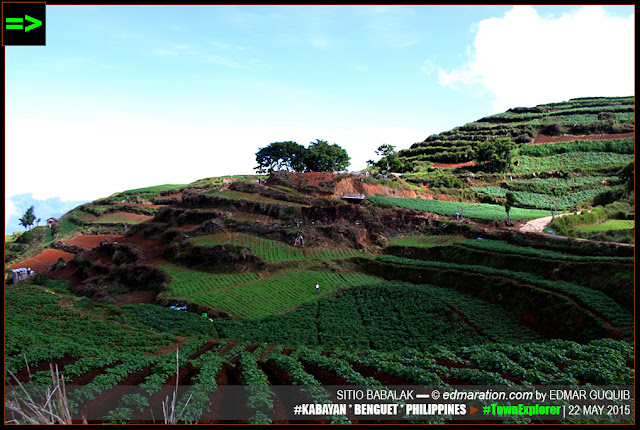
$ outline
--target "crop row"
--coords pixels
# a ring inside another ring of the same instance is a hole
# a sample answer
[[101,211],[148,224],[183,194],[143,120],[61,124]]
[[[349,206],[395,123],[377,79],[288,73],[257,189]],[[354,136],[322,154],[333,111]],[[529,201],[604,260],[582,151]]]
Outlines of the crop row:
[[[304,367],[299,360],[289,355],[273,354],[268,357],[281,368],[284,369],[291,378],[292,384],[300,386],[303,392],[310,396],[314,403],[322,404],[331,403],[331,396],[318,380],[306,371]],[[350,422],[346,416],[333,416],[326,418],[330,418],[332,424],[349,424]]]
[[587,225],[579,227],[578,226],[578,230],[582,232],[597,232],[615,230],[621,230],[634,229],[634,220],[607,220],[605,222],[593,225]]
[[466,240],[465,236],[445,235],[432,235],[428,236],[413,236],[392,240],[390,241],[389,246],[408,247],[425,247],[427,248],[439,246],[447,246],[460,241]]
[[167,295],[177,297],[203,292],[210,292],[222,290],[249,283],[254,282],[260,279],[260,275],[250,272],[226,274],[209,273],[191,270],[175,265],[164,265],[160,268],[171,277],[172,281],[169,285]]
[[527,256],[558,261],[591,262],[603,262],[634,263],[634,257],[618,257],[596,256],[585,256],[569,254],[560,252],[543,249],[513,245],[503,241],[484,239],[469,239],[461,241],[455,243],[455,245],[469,247],[493,252],[497,252]]
[[[188,357],[204,344],[203,340],[191,340],[184,345],[178,351],[165,354],[159,357],[150,357],[148,366],[151,366],[151,374],[147,377],[139,384],[140,392],[123,395],[117,407],[107,413],[105,420],[105,424],[123,424],[132,418],[134,408],[141,412],[146,408],[150,407],[149,401],[151,397],[159,391],[170,377],[174,375],[189,362]],[[103,389],[98,394],[111,387],[102,387],[98,385],[94,390]]]
[[115,212],[103,215],[93,221],[93,223],[102,224],[113,224],[120,223],[137,224],[145,222],[151,220],[153,217],[145,215],[141,215],[127,212]]
[[326,297],[317,302],[307,303],[287,314],[242,321],[228,321],[216,320],[216,328],[222,337],[233,338],[247,341],[296,346],[303,345],[323,345],[330,348],[345,347],[367,349],[392,349],[404,347],[424,348],[434,343],[451,346],[477,344],[489,341],[499,341],[521,343],[542,339],[535,332],[519,325],[514,316],[497,305],[484,302],[472,296],[465,295],[453,290],[425,285],[415,285],[404,283],[388,282],[377,285],[368,285],[348,291],[336,296]]
[[226,244],[230,244],[249,248],[257,256],[270,263],[286,261],[303,261],[316,258],[323,259],[343,258],[360,255],[359,251],[346,248],[297,248],[279,241],[267,239],[243,233],[218,233],[210,235],[191,237],[191,241],[199,245],[208,246],[213,246]]
[[[449,348],[433,345],[423,352],[409,347],[390,352],[369,350],[339,349],[326,356],[321,348],[300,347],[287,355],[282,355],[282,348],[273,349],[261,362],[273,362],[290,376],[293,384],[298,385],[317,403],[329,402],[329,395],[305,366],[307,364],[321,368],[350,383],[361,386],[384,388],[379,377],[366,376],[355,369],[355,364],[370,368],[373,374],[380,372],[397,377],[412,385],[439,386],[444,390],[454,389],[449,384],[493,385],[527,389],[536,385],[582,385],[589,383],[612,385],[633,385],[635,377],[634,371],[628,364],[634,357],[633,344],[609,339],[599,339],[583,345],[571,341],[555,340],[543,343],[507,344],[487,344]],[[122,382],[126,376],[140,370],[156,360],[165,366],[154,366],[153,373],[141,386],[148,387],[151,379],[165,381],[179,369],[191,364],[198,369],[190,388],[182,397],[176,409],[183,412],[180,423],[197,423],[200,416],[212,408],[211,396],[217,388],[216,380],[225,364],[236,353],[220,355],[224,342],[192,361],[187,358],[203,343],[195,342],[183,346],[178,363],[174,352],[158,358],[122,356],[122,364],[107,370],[87,385],[76,390],[71,394],[73,411],[76,404],[96,399],[106,390]],[[265,344],[253,353],[242,352],[239,363],[245,388],[249,392],[248,405],[255,413],[250,423],[269,423],[275,398],[257,358],[265,349]],[[108,413],[104,423],[124,423],[131,419],[134,408],[141,412],[150,406],[149,401],[159,386],[154,390],[122,396],[118,407]],[[335,423],[349,421],[344,417],[331,417]],[[434,422],[447,422],[451,417],[439,417]],[[240,350],[246,349],[247,344],[239,344]]]
[[203,336],[212,338],[216,338],[217,334],[210,320],[200,315],[189,312],[182,314],[175,310],[156,305],[143,303],[135,305],[124,305],[120,307],[123,311],[145,327],[153,330],[157,332],[161,332],[191,336]]
[[193,381],[193,385],[190,390],[185,393],[184,397],[187,397],[189,402],[187,407],[187,401],[178,402],[177,410],[186,410],[181,419],[181,421],[187,424],[192,424],[197,423],[199,417],[206,411],[210,409],[211,405],[210,394],[217,389],[217,379],[227,358],[223,356],[218,355],[216,350],[212,350],[204,353],[199,359],[200,365],[198,374]]
[[6,365],[8,369],[15,373],[25,367],[27,363],[31,366],[40,362],[60,358],[66,355],[89,356],[99,355],[100,351],[109,350],[118,353],[136,349],[141,353],[150,352],[169,342],[170,336],[131,329],[112,322],[94,318],[90,315],[85,315],[71,307],[64,307],[59,304],[57,296],[47,292],[41,287],[25,284],[5,285],[5,342]]
[[[358,273],[335,273],[304,270],[287,273],[233,288],[217,291],[196,293],[180,295],[179,297],[190,302],[203,304],[211,307],[229,312],[234,315],[245,318],[255,318],[287,311],[308,301],[316,301],[323,295],[334,293],[345,288],[379,282],[378,278]],[[320,293],[316,292],[315,284],[320,285]]]
[[[374,196],[367,198],[375,203],[383,203],[404,208],[434,213],[445,216],[450,216],[454,213],[462,213],[465,218],[488,220],[506,220],[507,216],[503,206],[479,203],[455,202],[427,199],[413,198],[398,198]],[[512,208],[510,212],[510,216],[512,220],[524,220],[548,216],[550,215],[548,211],[533,209]]]
[[523,183],[533,183],[546,184],[553,187],[560,186],[564,186],[573,187],[595,183],[599,183],[606,180],[615,181],[619,180],[619,178],[615,176],[593,176],[586,175],[582,176],[577,176],[569,178],[533,178],[522,181],[514,180],[512,184]]
[[588,153],[575,152],[560,154],[544,157],[518,156],[518,165],[513,167],[513,173],[525,173],[560,170],[561,171],[575,171],[581,168],[593,167],[591,168],[608,167],[615,165],[622,165],[631,162],[634,158],[632,154],[621,154],[602,152],[590,152]]
[[273,411],[273,400],[274,394],[269,387],[268,377],[259,367],[257,362],[255,353],[242,352],[240,355],[239,364],[247,390],[249,394],[247,405],[252,410],[255,415],[247,422],[251,424],[271,424],[271,420],[269,416]]
[[589,176],[585,175],[566,179],[552,178],[534,178],[522,180],[516,179],[507,182],[503,182],[500,186],[513,191],[520,191],[558,196],[585,189],[597,188],[601,189],[608,185],[619,183],[619,177],[613,176],[604,177],[600,176]]
[[275,198],[266,197],[256,193],[248,193],[239,191],[229,190],[225,190],[223,191],[215,192],[214,195],[231,199],[241,200],[245,200],[253,202],[258,202],[273,203],[281,205],[292,206],[304,206],[303,204],[294,202],[274,199]]
[[230,217],[232,219],[235,221],[246,222],[254,222],[271,223],[275,223],[279,221],[272,217],[266,215],[241,212],[233,212]]
[[524,156],[543,157],[564,153],[575,152],[604,152],[622,154],[634,154],[634,138],[630,139],[609,140],[601,141],[577,141],[568,143],[564,142],[540,145],[522,145],[519,150],[519,154]]
[[[540,209],[569,209],[586,202],[601,193],[601,189],[592,188],[563,195],[555,196],[544,194],[519,191],[511,191],[517,201],[517,204]],[[509,190],[498,187],[487,187],[483,188],[471,188],[472,191],[497,198],[505,198],[506,194]]]
[[[299,348],[285,359],[271,358],[278,363],[286,363],[286,368],[302,373],[305,369],[295,361],[304,361],[329,370],[350,382],[359,385],[379,386],[380,382],[370,377],[366,377],[354,370],[350,363],[357,363],[400,378],[411,384],[446,386],[442,378],[454,378],[463,383],[482,385],[488,384],[508,386],[541,384],[546,385],[577,385],[586,381],[609,384],[633,384],[635,371],[627,365],[633,356],[633,347],[625,342],[602,339],[582,345],[570,341],[554,340],[546,343],[508,344],[488,344],[448,349],[440,346],[441,352],[435,357],[446,354],[446,360],[458,363],[454,366],[438,364],[438,358],[410,349],[399,352],[389,352],[370,350],[338,350],[327,356],[322,354],[322,349]],[[517,379],[515,383],[501,375]],[[600,368],[600,373],[589,371]],[[301,381],[308,379],[299,375]]]
[[[420,385],[442,385],[442,380],[437,376],[454,377],[468,383],[487,383],[490,379],[494,385],[514,385],[498,375],[505,374],[516,378],[524,384],[561,385],[573,385],[585,380],[600,383],[623,384],[632,384],[634,379],[634,370],[627,365],[633,358],[633,348],[629,343],[607,339],[595,340],[583,345],[570,341],[556,339],[545,343],[505,344],[487,344],[450,348],[439,346],[431,351],[422,352],[410,348],[394,352],[368,350],[362,351],[335,351],[332,356],[371,367],[400,377],[410,383]],[[458,364],[454,366],[438,364],[437,359],[445,359]],[[588,373],[591,368],[601,368],[601,373]],[[404,367],[396,366],[401,363]]]
[[503,277],[540,287],[546,290],[563,294],[575,300],[596,314],[619,326],[633,325],[633,315],[601,291],[591,289],[586,287],[563,281],[551,281],[527,272],[518,272],[476,265],[465,265],[443,262],[415,260],[388,255],[377,257],[382,262],[397,265],[405,265],[432,268],[438,270],[452,270],[463,271],[467,273],[476,273],[482,275]]

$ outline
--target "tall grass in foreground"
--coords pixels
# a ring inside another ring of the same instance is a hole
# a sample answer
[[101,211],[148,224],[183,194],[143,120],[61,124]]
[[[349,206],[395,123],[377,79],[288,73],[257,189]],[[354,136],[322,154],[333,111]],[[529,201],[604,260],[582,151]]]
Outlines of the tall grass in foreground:
[[162,407],[164,418],[164,424],[178,424],[180,418],[186,410],[190,400],[192,396],[190,395],[181,411],[177,413],[176,403],[178,395],[179,369],[179,349],[176,349],[176,375],[175,386],[171,402],[169,402],[169,396],[166,397],[165,401],[162,402]]
[[52,382],[52,386],[47,387],[43,398],[37,398],[28,392],[13,374],[9,371],[11,375],[18,384],[21,392],[17,390],[9,395],[5,397],[5,408],[11,411],[14,418],[5,422],[5,424],[40,424],[51,425],[58,424],[71,425],[72,421],[71,414],[67,398],[64,376],[59,374],[57,364],[54,371],[53,365],[50,364]]

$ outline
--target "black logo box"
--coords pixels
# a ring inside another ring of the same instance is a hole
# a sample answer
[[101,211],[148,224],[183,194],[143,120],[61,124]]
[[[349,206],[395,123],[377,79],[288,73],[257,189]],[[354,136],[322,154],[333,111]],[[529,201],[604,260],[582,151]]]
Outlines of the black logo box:
[[[24,3],[12,3],[8,2],[2,4],[2,46],[46,46],[46,3],[42,2]],[[20,18],[23,20],[23,30],[13,29],[7,29],[7,18]],[[39,20],[43,23],[36,28],[26,31],[24,29],[33,23],[24,19],[26,15]]]

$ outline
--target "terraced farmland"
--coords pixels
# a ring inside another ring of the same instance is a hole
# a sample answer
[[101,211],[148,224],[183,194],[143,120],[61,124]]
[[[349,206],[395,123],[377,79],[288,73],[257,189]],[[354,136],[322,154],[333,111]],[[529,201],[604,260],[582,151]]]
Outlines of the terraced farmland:
[[[176,291],[176,297],[194,303],[200,304],[224,311],[241,318],[253,318],[286,312],[308,301],[315,301],[325,295],[335,293],[342,289],[379,282],[378,278],[358,273],[336,273],[308,270],[299,270],[249,282],[243,282],[254,276],[248,274],[242,278],[223,278],[224,274],[208,276],[197,272],[185,272],[180,275],[172,275],[172,293]],[[245,283],[219,288],[221,279],[231,282],[233,280]],[[315,286],[318,282],[320,286],[320,294],[316,293]],[[180,279],[179,284],[175,279]]]
[[[364,348],[340,349],[328,354],[323,353],[324,347],[300,347],[286,351],[281,347],[239,341],[194,339],[186,342],[178,349],[177,362],[175,348],[156,355],[131,354],[127,348],[142,341],[147,351],[168,341],[167,337],[146,333],[143,337],[121,336],[127,331],[117,324],[97,321],[86,326],[91,318],[57,304],[55,297],[35,287],[8,288],[8,298],[13,309],[9,334],[17,335],[25,330],[14,331],[17,315],[13,315],[31,299],[47,306],[40,313],[19,320],[25,327],[45,333],[51,324],[64,324],[63,332],[82,330],[89,334],[100,331],[100,336],[95,338],[83,337],[84,343],[61,342],[44,335],[25,352],[35,383],[45,383],[50,374],[45,365],[50,358],[63,363],[61,369],[71,383],[68,392],[76,422],[81,422],[83,414],[90,422],[119,423],[152,422],[152,416],[162,416],[161,403],[176,381],[190,381],[189,389],[180,391],[176,403],[187,406],[180,423],[220,423],[221,411],[229,411],[225,418],[240,423],[267,423],[296,420],[279,387],[294,384],[301,386],[301,395],[320,401],[328,396],[322,385],[352,384],[383,387],[389,385],[436,385],[445,390],[454,385],[485,384],[514,387],[530,384],[568,385],[599,384],[634,384],[634,371],[629,365],[633,360],[633,349],[628,343],[607,339],[595,340],[581,345],[571,341],[555,340],[548,342],[487,343],[461,346],[422,343],[419,348],[396,348],[392,351]],[[339,343],[358,339],[374,330],[351,331],[348,319],[339,318],[341,308],[352,305],[338,297],[325,299],[324,317],[317,319],[331,339]],[[7,362],[7,368],[23,382],[28,379],[24,357],[20,356]],[[366,419],[348,413],[344,416],[319,416],[320,422],[339,422],[366,423]],[[369,289],[361,289],[350,296],[362,304],[378,301]],[[409,422],[448,423],[448,416],[414,417]],[[244,383],[247,388],[242,399],[230,394],[230,384]],[[414,306],[429,306],[435,314],[443,302],[437,301],[430,305],[413,300]],[[123,346],[113,348],[109,336],[119,336]],[[18,351],[12,336],[8,351]],[[462,330],[457,336],[472,336],[476,333]],[[439,336],[429,330],[419,332],[424,336]],[[59,318],[45,318],[49,315],[66,316],[64,322]],[[371,313],[371,318],[380,320],[381,314]],[[10,388],[5,395],[13,396]],[[269,397],[270,402],[258,401]],[[175,311],[175,316],[186,315]]]
[[[519,204],[529,207],[533,207],[543,209],[566,210],[583,204],[600,194],[604,190],[597,188],[588,189],[565,194],[567,195],[555,196],[546,194],[515,191],[512,192]],[[494,197],[501,198],[505,198],[506,194],[509,190],[497,187],[487,187],[485,188],[472,188],[473,191]]]
[[336,296],[324,298],[317,302],[307,303],[285,316],[271,316],[260,319],[237,322],[218,322],[217,327],[223,337],[293,346],[310,345],[322,345],[332,348],[363,348],[382,349],[410,347],[422,350],[432,344],[455,346],[478,344],[489,341],[512,342],[516,343],[541,340],[538,334],[519,325],[515,318],[497,305],[490,305],[477,299],[446,288],[400,283],[381,283],[369,283]]
[[100,243],[106,240],[109,241],[117,240],[123,238],[123,236],[117,235],[79,235],[69,239],[65,240],[65,243],[72,245],[78,246],[89,250],[94,248],[100,245]]
[[303,204],[287,201],[282,200],[278,200],[253,193],[247,193],[239,191],[231,190],[225,190],[217,192],[213,193],[213,195],[221,197],[230,198],[228,199],[246,200],[254,202],[259,202],[272,203],[281,205],[294,206],[304,206]]
[[[503,206],[478,203],[454,202],[429,199],[420,199],[384,197],[376,196],[367,198],[376,203],[382,203],[403,208],[435,213],[439,215],[450,216],[455,212],[459,213],[462,209],[464,217],[468,218],[486,220],[506,220],[507,216]],[[515,207],[510,210],[510,216],[512,220],[525,220],[549,216],[550,212],[541,210],[516,208]]]
[[65,252],[52,249],[47,249],[42,252],[32,257],[10,265],[11,269],[24,268],[29,268],[36,273],[46,273],[50,265],[56,264],[60,258],[66,262],[73,259],[75,255]]
[[429,236],[411,236],[393,240],[390,241],[389,246],[406,247],[431,247],[448,245],[460,241],[466,240],[465,236],[437,235],[433,235]]
[[160,268],[171,276],[172,281],[169,286],[169,290],[165,293],[167,297],[175,297],[179,298],[197,293],[209,293],[222,290],[257,281],[260,277],[257,273],[218,274],[202,272],[191,270],[175,265],[164,265]]
[[[62,216],[56,228],[31,228],[5,247],[5,276],[10,275],[9,264],[36,255],[25,262],[42,274],[5,288],[5,406],[16,380],[40,387],[51,385],[51,364],[63,374],[75,423],[85,418],[92,424],[152,424],[163,420],[162,405],[177,391],[176,406],[184,412],[175,421],[181,424],[297,424],[304,421],[293,410],[298,403],[334,404],[330,386],[437,386],[443,391],[466,385],[486,385],[523,390],[536,386],[634,385],[635,293],[634,248],[628,242],[634,228],[633,163],[634,97],[577,99],[529,108],[516,108],[433,136],[398,153],[399,168],[411,171],[403,177],[381,175],[384,158],[364,174],[323,172],[295,173],[283,171],[264,176],[206,178],[192,183],[127,190],[81,206]],[[551,216],[549,209],[575,208],[582,213],[554,218],[557,236],[530,233],[506,226],[505,197],[510,190],[518,202],[509,214],[514,221]],[[326,410],[305,424],[371,423],[373,419],[348,409]],[[396,416],[390,423],[461,423],[458,416]],[[516,162],[510,171],[491,162],[491,141],[511,148],[505,159]],[[565,423],[631,423],[632,419],[606,416],[555,421]],[[487,423],[539,423],[538,418],[517,414],[496,417]],[[354,192],[376,195],[356,205],[329,197]],[[293,247],[293,239],[301,235],[313,246]],[[451,222],[453,213],[461,213],[470,223]],[[47,270],[61,255],[66,264]],[[118,242],[96,248],[108,236]],[[435,198],[386,198],[391,195]]]
[[92,221],[97,224],[111,224],[120,223],[137,224],[147,222],[152,220],[154,218],[151,216],[141,215],[132,213],[124,212],[115,212],[103,215]]
[[359,251],[343,247],[329,248],[297,248],[278,241],[263,238],[243,233],[217,233],[212,235],[198,236],[190,239],[193,243],[204,246],[212,246],[230,244],[249,248],[257,256],[270,263],[289,261],[305,261],[311,259],[329,259],[344,258],[361,255],[363,254]]
[[546,171],[555,171],[559,170],[566,171],[574,171],[578,169],[587,167],[596,168],[609,167],[613,165],[617,165],[622,166],[634,160],[633,154],[621,154],[602,152],[591,152],[587,153],[577,152],[573,152],[544,157],[538,157],[522,156],[518,157],[519,165],[514,167],[513,172],[517,174]]
[[609,220],[599,224],[582,226],[577,229],[583,232],[595,232],[615,230],[621,230],[634,229],[634,220]]
[[230,218],[237,221],[244,222],[272,223],[279,222],[276,218],[271,217],[267,215],[238,212],[235,212],[231,214]]

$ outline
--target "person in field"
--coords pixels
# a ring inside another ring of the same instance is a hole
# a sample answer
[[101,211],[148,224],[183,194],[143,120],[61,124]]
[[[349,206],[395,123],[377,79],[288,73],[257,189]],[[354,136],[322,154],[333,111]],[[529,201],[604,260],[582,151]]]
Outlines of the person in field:
[[316,285],[316,292],[319,293],[319,288],[320,290],[319,284],[318,282]]

